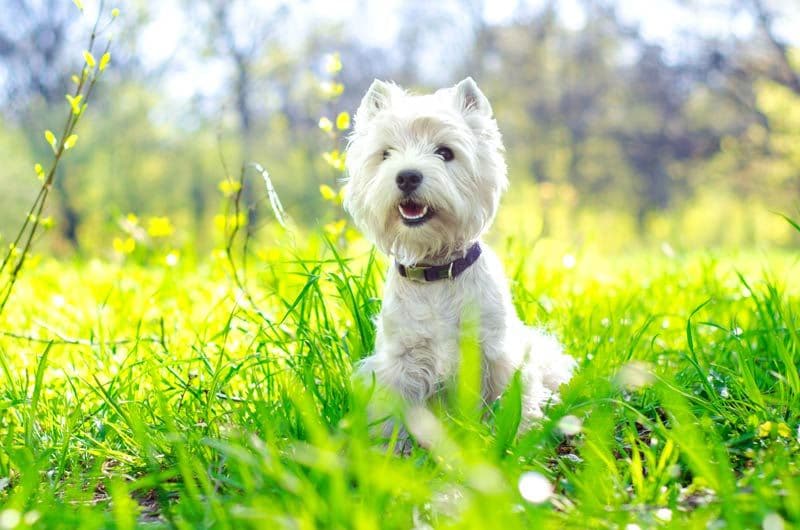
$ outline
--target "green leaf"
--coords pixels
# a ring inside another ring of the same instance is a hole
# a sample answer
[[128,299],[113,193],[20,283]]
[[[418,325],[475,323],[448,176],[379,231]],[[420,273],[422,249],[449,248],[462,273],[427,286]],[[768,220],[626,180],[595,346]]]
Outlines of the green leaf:
[[496,430],[495,447],[497,456],[502,457],[513,443],[520,425],[522,413],[522,386],[521,375],[518,370],[511,379],[508,386],[499,400],[495,415],[495,424]]

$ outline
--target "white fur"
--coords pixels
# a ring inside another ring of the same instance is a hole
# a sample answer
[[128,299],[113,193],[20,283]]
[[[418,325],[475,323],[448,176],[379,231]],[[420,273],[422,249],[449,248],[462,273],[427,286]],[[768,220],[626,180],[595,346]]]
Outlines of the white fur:
[[[411,95],[396,85],[375,80],[357,111],[346,159],[349,179],[345,187],[345,206],[360,229],[385,253],[406,266],[447,263],[460,256],[487,231],[493,220],[507,182],[502,142],[489,102],[470,77],[453,87],[428,95]],[[509,287],[500,261],[489,247],[481,243],[482,253],[478,260],[458,277],[434,282],[421,282],[402,277],[393,265],[387,274],[382,311],[378,317],[375,353],[361,362],[356,372],[396,391],[411,404],[423,404],[456,374],[460,355],[459,340],[462,317],[467,306],[478,306],[482,360],[482,398],[489,404],[501,394],[516,369],[521,371],[524,388],[523,405],[523,426],[542,415],[542,404],[555,397],[559,386],[570,379],[575,361],[564,354],[558,340],[520,321],[512,304]],[[412,198],[432,208],[433,216],[422,225],[406,226],[397,209],[404,196],[395,179],[399,171],[411,169],[421,172],[424,178]],[[454,159],[446,162],[434,153],[439,146],[447,146],[454,152]]]

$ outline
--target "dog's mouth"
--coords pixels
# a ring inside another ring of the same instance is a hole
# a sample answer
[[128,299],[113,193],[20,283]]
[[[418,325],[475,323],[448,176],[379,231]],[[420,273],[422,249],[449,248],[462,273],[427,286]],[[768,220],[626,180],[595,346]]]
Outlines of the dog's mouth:
[[404,224],[408,226],[412,226],[421,224],[428,220],[433,214],[432,210],[428,205],[422,204],[412,200],[408,199],[398,203],[398,210]]

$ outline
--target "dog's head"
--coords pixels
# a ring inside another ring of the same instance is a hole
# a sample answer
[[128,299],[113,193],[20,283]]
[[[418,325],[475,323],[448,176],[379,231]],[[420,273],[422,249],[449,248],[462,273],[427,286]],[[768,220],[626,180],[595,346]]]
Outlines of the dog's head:
[[472,79],[467,78],[453,87],[440,90],[430,95],[411,95],[396,85],[375,80],[364,97],[355,116],[355,125],[347,151],[346,164],[349,178],[345,187],[344,205],[362,231],[385,253],[394,255],[399,262],[408,265],[445,259],[478,238],[490,225],[496,213],[500,196],[507,184],[502,142],[489,102]]

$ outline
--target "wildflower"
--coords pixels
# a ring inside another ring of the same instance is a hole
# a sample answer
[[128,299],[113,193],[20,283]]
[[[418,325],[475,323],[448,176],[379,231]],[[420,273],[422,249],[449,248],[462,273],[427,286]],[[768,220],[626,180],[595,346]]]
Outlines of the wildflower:
[[319,84],[325,98],[334,99],[338,97],[343,93],[344,89],[344,85],[341,83],[333,81],[326,81]]
[[783,422],[782,422],[778,424],[777,429],[778,436],[784,438],[790,438],[791,436],[791,430],[787,424]]
[[77,95],[78,96],[73,96],[67,93],[66,97],[72,109],[74,115],[80,114],[81,110],[80,103],[83,97],[82,93]]
[[325,232],[334,237],[337,237],[343,233],[346,226],[346,219],[336,221],[326,224],[323,228]]
[[112,242],[113,249],[116,253],[125,255],[130,254],[135,250],[136,243],[134,239],[130,237],[124,239],[120,238],[114,238]]
[[45,130],[44,135],[46,140],[53,150],[55,152],[56,148],[56,144],[57,140],[53,132],[49,130]]
[[90,69],[94,69],[95,65],[96,65],[96,61],[93,55],[87,50],[83,51],[83,56],[86,64]]
[[326,117],[321,117],[318,123],[319,128],[325,132],[328,133],[332,132],[333,124],[331,120]]
[[339,52],[325,55],[325,71],[330,74],[334,75],[341,71],[343,66]]
[[151,217],[148,221],[147,233],[154,238],[166,237],[170,235],[174,232],[174,228],[169,218],[164,216],[165,217]]
[[224,196],[228,197],[233,195],[237,193],[241,188],[241,183],[233,180],[229,178],[227,178],[219,182],[218,188]]
[[772,431],[773,425],[771,421],[766,421],[759,425],[757,435],[760,438],[764,438],[770,435]]
[[336,126],[340,131],[348,129],[350,126],[350,115],[346,112],[342,112],[337,115],[336,121]]
[[111,56],[109,52],[105,52],[101,58],[99,65],[99,71],[102,71],[101,72],[105,70],[110,61]]
[[334,202],[338,202],[339,194],[328,185],[322,184],[319,189],[322,196],[324,200]]
[[339,171],[343,171],[345,167],[345,155],[338,150],[334,150],[332,151],[323,153],[322,156],[325,161],[330,165]]

